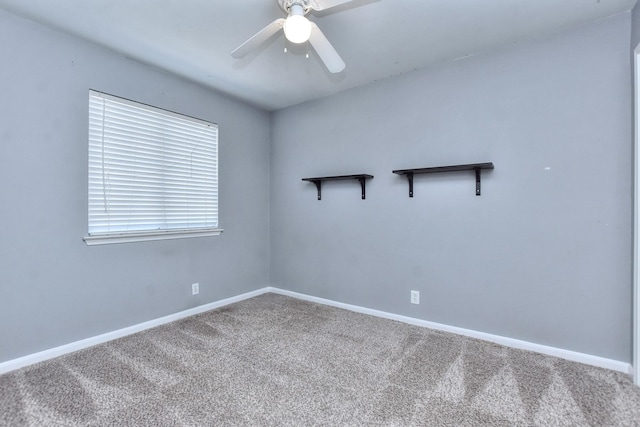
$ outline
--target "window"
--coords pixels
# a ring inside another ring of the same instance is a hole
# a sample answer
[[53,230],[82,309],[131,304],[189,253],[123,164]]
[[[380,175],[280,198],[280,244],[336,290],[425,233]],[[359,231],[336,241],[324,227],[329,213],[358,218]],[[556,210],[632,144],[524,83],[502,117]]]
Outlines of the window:
[[218,128],[215,124],[91,90],[89,96],[89,172],[88,235],[84,240],[89,245],[122,242],[217,235],[222,231],[218,228],[218,153],[217,148]]

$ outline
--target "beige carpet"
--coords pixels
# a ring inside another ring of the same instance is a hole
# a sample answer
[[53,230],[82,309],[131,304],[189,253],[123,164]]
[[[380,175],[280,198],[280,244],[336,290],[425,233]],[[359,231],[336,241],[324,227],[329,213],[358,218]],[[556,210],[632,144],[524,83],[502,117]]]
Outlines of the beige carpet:
[[217,426],[221,425],[274,426],[342,425],[359,426],[391,425],[404,426],[587,426],[640,425],[640,389],[634,386],[627,375],[476,340],[271,294],[258,297],[0,376],[0,426]]

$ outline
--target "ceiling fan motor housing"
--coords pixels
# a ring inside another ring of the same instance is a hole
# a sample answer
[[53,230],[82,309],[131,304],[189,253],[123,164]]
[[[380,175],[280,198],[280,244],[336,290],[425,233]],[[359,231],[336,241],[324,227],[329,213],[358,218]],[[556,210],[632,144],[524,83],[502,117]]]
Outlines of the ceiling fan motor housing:
[[302,8],[304,16],[305,15],[310,12],[309,11],[313,9],[308,0],[278,0],[279,5],[286,13],[290,13],[292,6],[298,6]]

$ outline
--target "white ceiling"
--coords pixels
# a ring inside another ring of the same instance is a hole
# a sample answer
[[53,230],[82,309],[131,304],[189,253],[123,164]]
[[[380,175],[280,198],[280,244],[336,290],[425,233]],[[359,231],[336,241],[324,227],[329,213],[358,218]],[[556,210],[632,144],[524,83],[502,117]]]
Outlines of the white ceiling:
[[357,0],[322,13],[307,16],[318,25],[346,63],[346,69],[338,74],[330,74],[311,50],[310,59],[305,58],[305,49],[289,45],[289,53],[284,53],[285,40],[282,34],[273,37],[261,48],[240,60],[231,57],[231,51],[276,18],[285,17],[276,0],[0,0],[0,7],[16,14],[50,25],[111,48],[127,56],[156,66],[244,100],[268,110],[274,110],[393,76],[484,52],[535,37],[541,37],[587,22],[617,14],[632,9],[637,0]]

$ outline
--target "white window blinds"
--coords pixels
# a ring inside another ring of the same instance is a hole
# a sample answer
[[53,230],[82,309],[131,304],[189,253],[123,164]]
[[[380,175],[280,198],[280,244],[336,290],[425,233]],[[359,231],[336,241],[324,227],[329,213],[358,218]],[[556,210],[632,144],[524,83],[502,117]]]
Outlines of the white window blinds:
[[89,108],[89,236],[134,233],[156,233],[215,229],[218,225],[218,129],[216,124],[207,122],[90,90]]

